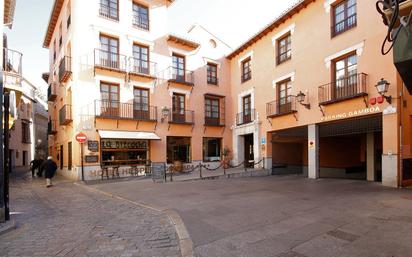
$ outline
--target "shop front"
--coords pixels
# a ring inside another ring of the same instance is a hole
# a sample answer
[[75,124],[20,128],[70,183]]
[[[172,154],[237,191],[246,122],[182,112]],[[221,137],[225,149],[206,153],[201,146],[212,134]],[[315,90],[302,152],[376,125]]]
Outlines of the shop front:
[[100,149],[99,153],[100,155],[100,163],[99,172],[95,174],[91,174],[92,179],[133,176],[143,175],[150,172],[151,159],[150,144],[151,140],[161,140],[155,133],[150,132],[116,131],[99,130],[100,142],[99,141]]

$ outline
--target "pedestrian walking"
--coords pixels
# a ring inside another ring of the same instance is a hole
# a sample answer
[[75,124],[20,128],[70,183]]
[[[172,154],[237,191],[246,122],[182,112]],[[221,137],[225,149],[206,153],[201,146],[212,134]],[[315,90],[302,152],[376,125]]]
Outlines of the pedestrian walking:
[[45,173],[46,183],[46,187],[51,187],[52,185],[52,179],[54,176],[57,170],[57,164],[53,161],[52,156],[49,156],[46,161],[42,164],[42,171],[43,169]]
[[[30,163],[30,168],[32,175],[33,178],[36,173],[38,177],[40,172],[40,167],[44,161],[40,158],[37,158],[33,160]],[[37,169],[37,173],[36,171]]]

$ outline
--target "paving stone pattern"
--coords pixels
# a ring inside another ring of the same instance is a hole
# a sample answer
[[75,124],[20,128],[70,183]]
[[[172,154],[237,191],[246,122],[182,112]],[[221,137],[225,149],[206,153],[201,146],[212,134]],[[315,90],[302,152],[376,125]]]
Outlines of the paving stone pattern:
[[0,236],[0,256],[39,256],[43,257],[50,256],[139,256],[168,257],[181,256],[176,232],[168,217],[164,214],[90,191],[67,181],[58,181],[53,188],[45,188],[43,179],[33,179],[26,177],[12,178],[11,191],[11,210],[17,226],[15,230]]

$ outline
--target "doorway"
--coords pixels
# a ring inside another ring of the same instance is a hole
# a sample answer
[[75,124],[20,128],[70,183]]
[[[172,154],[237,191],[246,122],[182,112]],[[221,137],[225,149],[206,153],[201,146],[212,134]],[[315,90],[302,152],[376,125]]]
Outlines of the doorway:
[[249,134],[244,136],[244,146],[245,152],[244,150],[245,155],[244,158],[245,162],[245,166],[250,168],[254,166],[254,143],[253,134]]
[[62,171],[63,167],[63,155],[64,157],[63,149],[63,145],[60,145],[60,168]]

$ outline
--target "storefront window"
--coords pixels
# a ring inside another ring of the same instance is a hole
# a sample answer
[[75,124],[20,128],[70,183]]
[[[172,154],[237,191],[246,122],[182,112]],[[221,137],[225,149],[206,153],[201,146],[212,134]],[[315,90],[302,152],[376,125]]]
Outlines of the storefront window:
[[102,166],[110,166],[133,165],[146,165],[149,160],[149,143],[147,140],[143,140],[105,139],[101,141],[101,146]]
[[221,159],[221,138],[203,138],[203,160],[208,162],[215,161],[220,161]]
[[168,163],[172,163],[176,161],[180,161],[184,163],[188,163],[191,162],[191,154],[190,156],[191,148],[191,138],[189,137],[167,137],[167,161]]

